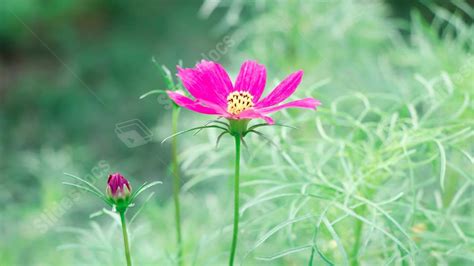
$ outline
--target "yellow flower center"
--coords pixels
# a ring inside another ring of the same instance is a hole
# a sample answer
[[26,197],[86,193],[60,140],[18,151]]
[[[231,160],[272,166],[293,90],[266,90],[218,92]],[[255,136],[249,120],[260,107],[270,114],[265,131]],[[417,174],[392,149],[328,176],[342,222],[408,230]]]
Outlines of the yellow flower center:
[[253,107],[254,105],[253,100],[252,102],[253,97],[251,94],[245,91],[235,91],[230,93],[227,97],[227,110],[230,114],[237,115],[244,111]]

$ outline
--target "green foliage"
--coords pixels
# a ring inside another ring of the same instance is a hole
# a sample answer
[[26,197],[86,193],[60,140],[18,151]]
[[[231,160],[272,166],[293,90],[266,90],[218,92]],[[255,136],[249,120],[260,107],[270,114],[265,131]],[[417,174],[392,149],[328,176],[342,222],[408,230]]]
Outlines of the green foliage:
[[[277,116],[277,120],[297,126],[299,130],[275,129],[266,132],[280,148],[274,149],[267,143],[254,138],[247,140],[249,148],[242,173],[244,200],[242,210],[243,222],[239,252],[242,264],[277,265],[305,265],[312,259],[314,265],[331,262],[337,265],[354,264],[356,258],[363,264],[374,265],[406,263],[420,265],[429,264],[470,265],[474,259],[472,229],[473,174],[473,86],[473,27],[442,8],[430,7],[437,16],[432,24],[426,23],[417,12],[413,13],[408,36],[403,36],[392,20],[386,18],[385,6],[372,0],[357,4],[352,1],[281,1],[287,8],[272,7],[237,29],[235,35],[240,42],[232,57],[237,64],[244,58],[254,58],[271,67],[270,79],[301,67],[305,72],[304,82],[298,96],[312,96],[322,100],[323,106],[315,113],[291,110]],[[192,178],[184,187],[188,191],[200,191],[201,187],[213,186],[213,190],[229,189],[228,185],[218,180],[223,176],[232,176],[228,171],[233,146],[229,143],[214,154],[210,153],[211,145],[196,147],[194,138],[188,145],[192,151],[185,151],[183,166]],[[224,249],[217,248],[201,252],[197,265],[209,264]],[[226,232],[218,239],[207,244],[225,243]],[[215,189],[213,182],[221,183]]]

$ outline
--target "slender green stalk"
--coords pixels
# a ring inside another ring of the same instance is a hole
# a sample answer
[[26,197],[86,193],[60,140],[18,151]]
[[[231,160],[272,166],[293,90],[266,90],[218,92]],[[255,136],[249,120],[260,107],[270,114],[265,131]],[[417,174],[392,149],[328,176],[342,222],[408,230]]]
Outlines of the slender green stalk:
[[[175,208],[176,235],[178,251],[178,265],[183,265],[183,255],[182,240],[181,225],[180,202],[179,198],[180,188],[180,179],[178,157],[177,145],[178,147],[177,138],[173,138],[172,143],[172,158],[173,180],[173,197]],[[172,134],[176,134],[178,131],[178,120],[179,116],[180,108],[176,106],[173,106],[172,117]]]
[[[357,219],[355,223],[354,233],[355,237],[355,239],[352,250],[350,262],[351,262],[351,266],[358,266],[359,264],[359,250],[361,245],[361,241],[363,230],[363,228],[364,224],[362,220],[358,219]],[[363,188],[360,190],[360,194],[364,197],[369,200],[372,199],[373,195],[377,191],[373,189]],[[353,210],[357,215],[363,217],[366,215],[367,209],[367,205],[363,205]]]
[[121,220],[122,230],[124,242],[124,247],[126,260],[127,262],[127,266],[131,266],[132,265],[131,260],[131,258],[129,246],[127,229],[125,215],[125,210],[119,212]]
[[314,257],[315,249],[316,248],[312,247],[311,250],[310,258],[308,264],[308,266],[312,266],[313,265],[313,261]]
[[[359,218],[356,222],[354,231],[355,239],[353,246],[351,257],[351,265],[354,266],[358,266],[359,264],[358,254],[361,243],[362,232],[363,227],[363,223]],[[358,215],[363,216],[364,216],[366,210],[366,206],[364,205],[355,210]]]
[[233,235],[232,244],[231,248],[229,264],[231,266],[234,264],[234,260],[237,244],[238,237],[239,215],[239,190],[240,184],[239,180],[240,170],[240,153],[241,135],[235,135],[235,165],[234,188],[234,212]]
[[308,266],[312,266],[313,265],[313,261],[315,252],[316,239],[318,227],[315,227],[315,232],[314,230],[313,238],[312,243],[313,241],[313,246],[311,247],[311,251],[310,258],[308,264]]

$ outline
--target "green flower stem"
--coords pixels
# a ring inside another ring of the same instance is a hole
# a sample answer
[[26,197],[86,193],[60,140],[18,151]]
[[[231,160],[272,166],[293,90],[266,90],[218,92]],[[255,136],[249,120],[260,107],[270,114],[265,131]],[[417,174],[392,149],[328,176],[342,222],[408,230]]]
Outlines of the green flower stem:
[[[363,228],[363,223],[361,220],[357,220],[354,228],[355,240],[353,246],[351,257],[351,266],[358,266],[359,264],[358,256],[361,239]],[[360,210],[355,210],[356,213],[361,216],[364,216],[365,212],[365,205],[360,207]]]
[[131,261],[131,257],[130,253],[128,237],[126,222],[125,214],[125,210],[119,212],[121,220],[122,230],[124,242],[124,247],[126,260],[127,262],[127,266],[131,266],[132,265]]
[[239,180],[240,170],[240,147],[241,137],[238,133],[233,137],[235,137],[235,166],[234,189],[234,213],[233,234],[232,243],[230,255],[229,265],[231,266],[234,264],[234,260],[237,244],[238,237],[239,215],[239,190],[240,184]]
[[[178,251],[178,265],[183,265],[183,255],[182,240],[181,225],[180,202],[179,198],[180,188],[180,179],[178,157],[177,145],[178,147],[177,138],[173,138],[172,143],[172,158],[173,180],[173,197],[175,208],[176,235]],[[176,106],[173,106],[172,117],[172,134],[176,134],[178,131],[178,120],[179,116],[180,108]]]
[[[358,219],[357,219],[355,223],[354,231],[355,239],[352,250],[351,257],[351,266],[358,266],[359,264],[359,250],[361,243],[361,239],[363,231],[363,228],[364,224],[362,220]],[[362,189],[360,192],[363,197],[370,200],[373,196],[373,195],[376,191],[372,189]],[[367,211],[367,207],[366,205],[362,205],[354,210],[357,215],[363,217],[365,216]]]
[[[350,261],[351,266],[357,266],[360,264],[359,257],[359,250],[361,245],[364,223],[362,220],[358,219],[355,221],[354,230],[355,240],[353,245],[352,250]],[[361,196],[368,200],[372,199],[377,190],[370,188],[362,188],[359,192]],[[354,210],[357,215],[363,217],[366,215],[368,210],[367,205],[362,205],[355,209]],[[382,180],[379,179],[378,182],[374,182],[374,187],[381,185]]]

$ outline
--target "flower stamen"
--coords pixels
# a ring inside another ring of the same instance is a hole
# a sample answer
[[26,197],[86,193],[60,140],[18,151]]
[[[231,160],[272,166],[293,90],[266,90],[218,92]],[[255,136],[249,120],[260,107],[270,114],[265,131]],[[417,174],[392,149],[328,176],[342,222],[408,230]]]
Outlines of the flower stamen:
[[253,97],[249,92],[245,91],[235,91],[230,93],[227,97],[227,112],[234,115],[237,115],[244,111],[249,109],[253,107],[254,105],[253,101]]

